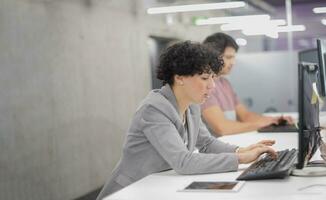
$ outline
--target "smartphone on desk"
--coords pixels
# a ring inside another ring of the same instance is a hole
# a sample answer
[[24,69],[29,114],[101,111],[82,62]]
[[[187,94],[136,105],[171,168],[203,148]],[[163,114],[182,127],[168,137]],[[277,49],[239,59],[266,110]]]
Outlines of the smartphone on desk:
[[200,192],[204,191],[219,192],[236,192],[240,190],[244,184],[246,182],[242,181],[194,181],[181,190],[180,191],[188,192],[189,191]]

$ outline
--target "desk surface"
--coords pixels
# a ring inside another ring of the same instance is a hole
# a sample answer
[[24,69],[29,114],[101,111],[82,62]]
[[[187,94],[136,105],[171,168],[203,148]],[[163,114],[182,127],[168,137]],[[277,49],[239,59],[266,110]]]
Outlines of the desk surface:
[[[129,199],[138,200],[161,200],[174,199],[182,200],[203,199],[207,200],[226,199],[239,199],[243,200],[266,199],[271,199],[276,200],[283,199],[285,200],[300,199],[326,199],[326,177],[297,177],[291,176],[287,178],[283,179],[247,181],[241,190],[235,193],[219,192],[183,192],[177,191],[182,189],[193,181],[232,181],[249,165],[240,165],[238,172],[221,173],[200,175],[178,175],[172,170],[160,173],[152,174],[105,198],[105,200],[125,200]],[[223,141],[242,146],[246,146],[264,139],[275,139],[277,143],[273,146],[277,150],[281,150],[287,148],[297,148],[298,138],[297,133],[263,133],[251,132],[232,136],[227,136],[219,138]],[[316,184],[316,186],[308,187]],[[307,187],[307,189],[302,189]]]

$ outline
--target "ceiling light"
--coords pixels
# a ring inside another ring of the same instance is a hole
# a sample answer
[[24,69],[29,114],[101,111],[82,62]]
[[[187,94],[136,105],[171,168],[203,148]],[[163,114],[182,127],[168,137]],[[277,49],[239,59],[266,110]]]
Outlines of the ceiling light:
[[326,25],[326,19],[322,19],[321,22],[323,25]]
[[236,42],[239,46],[245,46],[247,44],[247,40],[242,38],[238,38],[237,37]]
[[210,25],[216,24],[235,23],[246,23],[254,21],[265,21],[270,19],[271,17],[268,15],[246,15],[244,16],[237,16],[223,17],[219,17],[204,19],[197,19],[195,22],[196,25]]
[[286,21],[282,19],[278,19],[280,20],[269,20],[253,21],[249,23],[244,23],[240,22],[225,24],[221,25],[221,27],[220,27],[222,31],[229,31],[247,29],[253,28],[256,29],[261,29],[268,28],[272,26],[273,27],[286,24]]
[[292,25],[290,26],[277,26],[261,27],[259,26],[247,27],[241,32],[245,35],[264,35],[268,36],[272,38],[278,38],[278,33],[283,32],[290,32],[299,31],[303,31],[305,30],[305,26],[303,25]]
[[313,8],[313,12],[317,14],[320,13],[326,13],[326,7],[315,7],[317,8]]
[[260,29],[244,29],[242,32],[243,34],[248,36],[261,35],[265,35],[272,38],[278,38],[278,32],[271,28],[267,29],[264,28]]
[[196,11],[209,10],[222,9],[237,8],[246,6],[246,3],[242,1],[235,1],[233,2],[211,3],[205,4],[198,4],[184,5],[174,6],[160,7],[156,7],[147,9],[147,13],[150,14],[157,14],[170,13],[183,12]]
[[291,32],[298,31],[302,31],[306,30],[305,26],[303,25],[292,25],[288,26],[278,26],[277,28],[277,32]]
[[276,39],[279,37],[278,33],[276,32],[269,32],[271,33],[266,33],[266,36]]

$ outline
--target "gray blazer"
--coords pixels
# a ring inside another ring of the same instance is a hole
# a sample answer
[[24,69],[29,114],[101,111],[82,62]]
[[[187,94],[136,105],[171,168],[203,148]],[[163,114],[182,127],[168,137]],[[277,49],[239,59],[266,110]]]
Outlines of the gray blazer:
[[[180,174],[193,174],[214,173],[238,170],[238,161],[235,152],[236,146],[224,143],[210,135],[206,127],[201,120],[201,114],[199,105],[191,105],[187,110],[186,114],[188,130],[185,130],[178,111],[177,102],[173,92],[169,85],[165,85],[160,89],[151,91],[138,108],[134,116],[127,134],[123,149],[122,157],[113,171],[111,177],[105,185],[97,198],[99,200],[128,185],[150,174],[171,169],[171,168]],[[185,144],[184,140],[186,133],[188,144]],[[199,149],[199,153],[194,153],[195,147]]]

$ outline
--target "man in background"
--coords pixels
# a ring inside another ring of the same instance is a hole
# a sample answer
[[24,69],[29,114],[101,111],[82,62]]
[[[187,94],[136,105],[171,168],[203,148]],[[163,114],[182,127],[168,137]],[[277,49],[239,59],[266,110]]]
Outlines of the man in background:
[[213,133],[217,136],[236,134],[255,130],[273,124],[277,124],[285,120],[290,124],[294,122],[291,117],[273,117],[265,116],[249,111],[247,107],[242,103],[240,101],[233,89],[229,81],[223,76],[230,74],[231,71],[235,63],[235,57],[239,47],[232,37],[223,33],[216,33],[209,36],[202,42],[221,53],[221,55],[216,55],[223,58],[224,65],[219,77],[215,81],[216,86],[213,90],[210,96],[205,103],[201,105],[203,119]]

